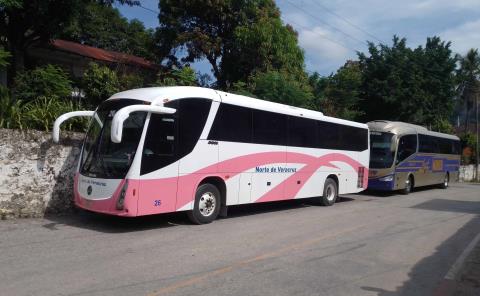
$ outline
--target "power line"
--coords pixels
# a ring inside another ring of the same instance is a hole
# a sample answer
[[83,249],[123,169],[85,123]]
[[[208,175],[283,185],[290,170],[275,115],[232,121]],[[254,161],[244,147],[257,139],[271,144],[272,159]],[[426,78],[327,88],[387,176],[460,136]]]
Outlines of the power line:
[[368,43],[364,41],[362,41],[355,37],[339,29],[325,21],[312,14],[306,10],[292,2],[288,0],[285,1],[295,8],[303,12],[316,20],[321,23],[329,27],[334,30],[339,32],[353,40],[360,43],[364,45],[368,45]]
[[381,43],[385,43],[384,41],[378,38],[374,35],[363,29],[357,25],[353,23],[344,17],[336,13],[328,8],[322,4],[315,1],[313,1],[314,4],[331,14],[341,19],[348,24],[353,27],[369,36],[373,38]]
[[153,13],[158,14],[156,15],[160,14],[160,12],[149,8],[144,6],[140,4],[138,6],[143,9]]
[[[342,47],[348,50],[352,50],[352,51],[356,52],[359,50],[349,47],[348,47],[341,43],[335,40],[323,35],[318,36],[323,39],[329,40],[329,41],[341,46]],[[289,23],[293,24],[297,27],[301,28],[305,30],[312,30],[293,21],[286,18],[283,19],[287,21],[287,23]]]

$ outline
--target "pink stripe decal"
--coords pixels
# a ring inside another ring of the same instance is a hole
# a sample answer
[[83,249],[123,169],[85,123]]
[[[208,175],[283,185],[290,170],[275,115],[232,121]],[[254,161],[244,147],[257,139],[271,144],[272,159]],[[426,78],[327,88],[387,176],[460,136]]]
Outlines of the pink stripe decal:
[[[268,192],[254,202],[265,202],[285,199],[290,199],[294,198],[303,186],[313,174],[317,170],[322,166],[326,167],[339,168],[330,162],[337,161],[346,163],[349,165],[358,173],[358,169],[362,166],[360,163],[345,155],[337,153],[331,153],[317,158],[311,157],[305,166]],[[294,186],[299,179],[301,182],[302,186]],[[282,190],[284,190],[283,195]]]
[[[171,212],[177,210],[183,207],[193,200],[195,191],[202,179],[209,176],[217,176],[225,180],[227,175],[231,178],[254,167],[276,163],[302,163],[306,165],[302,168],[255,201],[262,202],[294,198],[301,188],[313,174],[317,170],[321,167],[339,168],[330,162],[335,161],[347,163],[357,172],[361,164],[348,156],[338,153],[333,153],[317,157],[294,152],[264,152],[236,157],[206,167],[187,175],[162,179],[140,180],[140,190],[141,196],[138,205],[138,215]],[[158,198],[162,200],[162,207],[153,207],[153,200]],[[290,186],[290,184],[296,184],[297,179],[301,181],[302,186]],[[368,178],[368,170],[364,173]]]

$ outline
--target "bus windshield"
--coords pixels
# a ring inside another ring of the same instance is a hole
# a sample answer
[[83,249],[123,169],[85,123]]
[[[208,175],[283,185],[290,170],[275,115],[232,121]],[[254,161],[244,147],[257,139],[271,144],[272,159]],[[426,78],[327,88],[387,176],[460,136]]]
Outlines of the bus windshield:
[[392,133],[378,132],[373,132],[373,130],[370,134],[370,168],[380,169],[385,168],[389,168],[392,166],[394,159],[395,151],[391,151],[391,147],[393,134]]
[[131,113],[124,123],[123,138],[121,143],[113,143],[111,140],[111,125],[113,117],[118,110],[124,107],[135,104],[142,104],[142,101],[126,99],[120,100],[111,100],[103,102],[98,108],[93,118],[85,139],[80,169],[80,173],[86,176],[104,178],[124,178],[128,171],[135,155],[143,129],[147,112],[137,112]]

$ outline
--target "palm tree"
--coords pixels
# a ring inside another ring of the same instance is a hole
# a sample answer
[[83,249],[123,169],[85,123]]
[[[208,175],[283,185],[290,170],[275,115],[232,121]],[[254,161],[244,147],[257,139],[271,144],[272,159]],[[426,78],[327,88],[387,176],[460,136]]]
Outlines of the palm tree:
[[469,118],[469,114],[473,104],[476,93],[480,90],[480,56],[477,49],[471,48],[465,56],[457,56],[460,64],[460,68],[457,72],[457,76],[459,80],[460,97],[465,107],[465,134],[468,130]]

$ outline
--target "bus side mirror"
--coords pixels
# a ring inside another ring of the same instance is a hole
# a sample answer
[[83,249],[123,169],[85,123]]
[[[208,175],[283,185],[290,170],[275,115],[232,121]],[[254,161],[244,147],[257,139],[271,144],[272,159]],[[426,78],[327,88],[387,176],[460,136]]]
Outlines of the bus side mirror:
[[73,112],[69,112],[64,114],[60,116],[55,120],[52,133],[52,137],[54,142],[57,143],[59,142],[60,132],[60,125],[65,121],[71,118],[75,117],[84,116],[91,117],[94,115],[95,111],[75,111]]
[[129,117],[130,113],[135,112],[149,112],[159,114],[172,114],[176,112],[176,109],[166,107],[151,105],[131,105],[118,110],[115,114],[112,120],[111,133],[111,141],[115,143],[120,143],[122,139],[123,128],[123,124],[125,120]]

